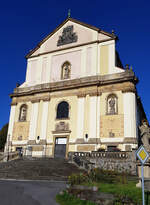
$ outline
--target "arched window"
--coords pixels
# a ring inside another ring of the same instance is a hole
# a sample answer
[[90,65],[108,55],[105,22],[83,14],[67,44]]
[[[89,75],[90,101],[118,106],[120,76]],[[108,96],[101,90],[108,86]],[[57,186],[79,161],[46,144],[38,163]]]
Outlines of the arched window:
[[118,107],[117,96],[114,94],[110,94],[107,98],[107,102],[106,109],[106,111],[107,109],[106,114],[111,115],[117,114],[118,112]]
[[62,66],[61,75],[61,79],[69,79],[70,78],[71,70],[71,65],[67,60]]
[[57,114],[56,118],[58,119],[67,118],[69,117],[69,104],[65,101],[63,101],[59,103],[57,107]]
[[26,106],[25,104],[21,106],[20,109],[19,117],[19,121],[26,121],[27,113],[27,104]]

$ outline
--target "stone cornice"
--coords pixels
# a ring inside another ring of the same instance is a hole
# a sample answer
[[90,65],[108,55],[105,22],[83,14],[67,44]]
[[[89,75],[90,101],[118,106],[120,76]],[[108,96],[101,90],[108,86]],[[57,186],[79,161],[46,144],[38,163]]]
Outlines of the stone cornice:
[[100,138],[90,138],[87,140],[86,140],[83,138],[77,138],[75,142],[73,143],[69,143],[73,145],[74,143],[74,145],[77,144],[95,144],[93,145],[97,144],[101,144],[101,142]]
[[89,92],[89,96],[92,96],[90,97],[95,96],[101,96],[102,94],[102,92],[98,91],[92,91],[94,92]]
[[136,88],[133,86],[129,87],[127,87],[123,88],[122,92],[124,93],[131,92],[136,93]]
[[48,96],[41,99],[44,101],[50,101],[50,96]]
[[32,103],[36,103],[40,102],[40,99],[35,99],[31,100]]
[[41,100],[46,101],[50,101],[50,96],[40,96],[38,97],[33,97],[33,99],[31,99],[31,102],[34,103],[40,102]]
[[71,130],[59,130],[57,131],[52,131],[52,134],[56,134],[65,133],[71,133]]
[[84,93],[79,93],[78,92],[77,97],[80,98],[86,97],[86,94]]
[[17,104],[17,102],[13,102],[12,101],[11,106],[15,105],[14,106],[18,105]]
[[50,101],[50,96],[48,92],[46,95],[45,93],[43,97],[43,95],[37,96],[34,95],[22,96],[16,98],[15,96],[12,100],[11,107],[13,105],[17,105],[19,103],[24,103],[28,102],[37,103],[41,101],[42,99],[43,102]]
[[103,76],[99,75],[81,78],[70,80],[57,82],[42,84],[37,85],[24,88],[16,88],[14,89],[14,93],[9,96],[12,97],[16,97],[20,96],[31,95],[39,93],[50,92],[65,90],[74,89],[90,86],[97,86],[101,87],[102,86],[114,84],[124,82],[132,82],[134,86],[138,81],[134,74],[131,70],[127,70],[124,72],[114,74],[104,75]]
[[123,142],[124,143],[129,144],[134,143],[132,144],[137,144],[138,143],[136,138],[130,137],[126,137]]
[[[94,26],[92,26],[90,25],[77,20],[69,17],[70,18],[68,18],[64,21],[53,31],[42,40],[37,44],[37,46],[26,55],[26,58],[31,58],[33,53],[39,49],[43,43],[49,39],[52,35],[60,29],[61,29],[63,25],[69,21],[71,21],[78,24],[91,29],[97,31],[99,33],[101,33],[111,38],[107,39],[105,39],[101,41],[96,41],[100,43],[101,42],[103,42],[107,40],[117,40],[118,38],[117,36],[111,33],[106,32]],[[81,45],[76,45],[78,46],[85,45],[83,44],[79,44]],[[67,48],[68,50],[68,47],[71,48],[71,46],[68,46]],[[87,42],[90,43],[92,42]]]
[[42,140],[44,139],[40,140],[37,144],[36,140],[30,140],[26,143],[29,145],[45,145],[46,144],[46,140]]
[[[44,55],[47,55],[48,54],[57,52],[76,48],[83,46],[89,45],[97,43],[97,44],[106,42],[111,41],[116,39],[112,38],[108,38],[110,39],[98,40],[97,40],[85,43],[80,44],[73,46],[71,46],[67,47],[54,50],[46,52],[40,53],[36,55],[31,56],[27,56],[25,57],[29,59],[37,57]],[[41,47],[37,47],[37,49],[39,48]]]

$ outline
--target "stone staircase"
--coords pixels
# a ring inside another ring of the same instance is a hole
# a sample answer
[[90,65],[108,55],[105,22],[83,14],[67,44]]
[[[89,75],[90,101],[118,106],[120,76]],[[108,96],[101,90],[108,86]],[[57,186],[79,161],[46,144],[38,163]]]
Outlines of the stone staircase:
[[82,171],[79,169],[74,165],[67,162],[67,160],[61,159],[57,159],[49,158],[51,159],[45,158],[37,159],[31,158],[33,159],[19,159],[7,162],[1,162],[0,165],[0,179],[17,179],[36,180],[49,180],[66,181],[69,175],[73,173],[78,173]]

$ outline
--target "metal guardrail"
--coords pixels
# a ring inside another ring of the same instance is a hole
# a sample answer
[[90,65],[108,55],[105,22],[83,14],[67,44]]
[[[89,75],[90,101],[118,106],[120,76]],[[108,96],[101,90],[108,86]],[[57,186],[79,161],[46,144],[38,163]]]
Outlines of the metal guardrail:
[[2,159],[4,161],[9,161],[20,158],[19,152],[17,151],[13,152],[5,152]]
[[70,159],[72,156],[77,156],[83,158],[83,157],[98,158],[107,158],[111,159],[109,158],[120,159],[125,159],[129,158],[129,153],[131,154],[131,152],[123,152],[124,151],[120,152],[90,152],[92,153],[88,152],[69,152],[68,155]]

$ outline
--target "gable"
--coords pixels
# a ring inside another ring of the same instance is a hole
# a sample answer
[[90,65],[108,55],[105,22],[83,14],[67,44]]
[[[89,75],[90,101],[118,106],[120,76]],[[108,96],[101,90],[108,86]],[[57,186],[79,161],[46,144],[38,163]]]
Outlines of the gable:
[[101,30],[95,27],[85,24],[73,19],[69,18],[68,19],[57,28],[56,28],[54,32],[53,32],[40,42],[37,47],[30,52],[26,57],[35,56],[44,53],[55,51],[62,49],[63,49],[89,43],[99,40],[106,40],[113,37],[109,34],[105,32],[101,32]]

